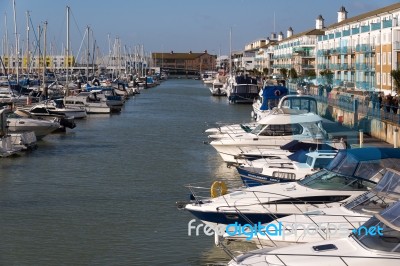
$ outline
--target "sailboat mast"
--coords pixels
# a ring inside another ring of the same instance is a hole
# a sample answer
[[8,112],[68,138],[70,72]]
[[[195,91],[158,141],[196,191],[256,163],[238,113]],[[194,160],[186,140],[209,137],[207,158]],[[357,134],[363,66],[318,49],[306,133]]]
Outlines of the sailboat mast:
[[86,77],[88,82],[89,76],[89,65],[90,55],[90,51],[89,40],[90,42],[89,35],[89,31],[90,29],[88,25],[87,28],[87,58],[86,73]]
[[27,25],[26,32],[27,30],[26,34],[27,34],[26,38],[27,42],[26,40],[27,45],[26,50],[26,68],[28,76],[29,79],[30,65],[30,50],[29,37],[30,33],[29,20],[29,11],[26,11],[26,21]]
[[15,41],[15,45],[16,63],[16,72],[17,84],[19,84],[19,54],[18,37],[17,30],[16,13],[15,0],[13,0],[13,7],[14,21],[14,25]]
[[7,70],[7,74],[9,74],[10,70],[10,63],[9,52],[8,41],[9,43],[8,38],[8,34],[7,19],[7,15],[5,12],[5,25],[4,23],[5,27],[5,48],[6,52],[5,50],[6,55],[5,53],[7,60],[8,58]]
[[43,51],[43,86],[46,87],[45,82],[46,66],[46,57],[47,35],[47,21],[44,22],[44,27],[43,32],[44,30],[44,37],[43,35],[44,40]]
[[70,34],[69,25],[70,7],[68,6],[66,6],[67,14],[67,35],[66,54],[66,58],[64,61],[66,65],[66,83],[65,81],[66,86],[65,93],[67,97],[69,94],[68,88],[69,80],[69,62],[70,44]]

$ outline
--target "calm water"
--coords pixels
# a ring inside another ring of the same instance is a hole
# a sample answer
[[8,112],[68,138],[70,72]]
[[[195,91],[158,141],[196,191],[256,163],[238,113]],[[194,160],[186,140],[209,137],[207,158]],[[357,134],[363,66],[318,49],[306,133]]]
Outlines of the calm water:
[[203,131],[216,121],[233,122],[249,121],[251,105],[228,105],[225,98],[214,98],[199,80],[169,80],[155,88],[148,90],[128,101],[121,114],[109,116],[91,116],[79,122],[77,128],[66,133],[48,136],[40,143],[38,149],[21,157],[0,160],[0,265],[202,265],[227,259],[224,253],[214,246],[213,237],[187,237],[187,222],[194,218],[186,211],[177,211],[175,201],[187,200],[189,191],[182,185],[193,182],[211,182],[216,178],[237,179],[234,169],[226,168],[216,152],[212,147],[203,143],[206,138]]

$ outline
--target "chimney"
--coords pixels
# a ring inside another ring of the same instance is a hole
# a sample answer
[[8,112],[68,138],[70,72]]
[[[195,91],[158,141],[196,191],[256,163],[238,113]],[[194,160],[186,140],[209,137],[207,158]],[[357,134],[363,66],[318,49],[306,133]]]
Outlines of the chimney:
[[175,52],[172,51],[169,53],[173,54]]
[[282,41],[284,37],[282,32],[281,31],[278,35],[278,41]]
[[293,35],[293,31],[292,27],[288,27],[290,28],[287,30],[287,38],[291,37]]
[[342,7],[341,5],[341,7],[337,13],[338,13],[338,23],[342,22],[342,21],[347,19],[347,13],[348,13],[343,5]]
[[276,40],[276,34],[275,33],[271,33],[271,40]]
[[320,29],[320,30],[324,28],[324,20],[322,16],[323,15],[319,15],[316,20],[316,29]]
[[189,54],[192,54],[192,51],[190,49]]
[[207,50],[204,50],[204,53],[207,53]]

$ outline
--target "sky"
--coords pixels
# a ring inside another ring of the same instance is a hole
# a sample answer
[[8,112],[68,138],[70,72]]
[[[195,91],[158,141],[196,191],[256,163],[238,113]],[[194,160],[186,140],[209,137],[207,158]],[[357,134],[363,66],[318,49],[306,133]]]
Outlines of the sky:
[[[30,43],[34,44],[33,29],[37,30],[38,26],[47,21],[47,42],[52,52],[61,54],[62,49],[66,47],[66,6],[70,7],[71,12],[70,21],[70,38],[72,49],[72,54],[76,56],[82,52],[81,45],[85,46],[84,40],[85,30],[88,25],[92,31],[90,38],[94,39],[102,54],[108,54],[117,37],[126,50],[141,45],[147,53],[156,52],[200,52],[207,50],[209,54],[222,55],[229,54],[230,46],[230,29],[232,33],[232,51],[243,50],[245,45],[255,40],[268,37],[273,32],[279,33],[281,30],[285,35],[289,27],[293,28],[294,34],[315,28],[315,20],[320,13],[325,20],[325,26],[337,22],[337,12],[342,5],[347,9],[349,18],[354,16],[398,2],[393,0],[323,0],[283,0],[279,1],[257,0],[120,0],[15,0],[17,28],[21,50],[24,46],[26,38],[26,11],[30,12],[31,26]],[[3,45],[6,33],[5,25],[7,20],[7,32],[9,43],[14,43],[15,38],[13,12],[13,0],[0,0],[0,32],[1,44],[0,51],[3,52]]]

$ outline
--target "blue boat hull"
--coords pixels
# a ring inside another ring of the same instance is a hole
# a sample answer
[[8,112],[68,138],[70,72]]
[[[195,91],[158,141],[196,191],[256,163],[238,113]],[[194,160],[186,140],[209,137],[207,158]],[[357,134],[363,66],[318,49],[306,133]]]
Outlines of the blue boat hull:
[[259,222],[262,224],[271,222],[278,218],[284,217],[290,214],[277,214],[271,215],[267,213],[243,213],[242,215],[238,213],[214,212],[204,212],[200,211],[188,210],[190,213],[200,220],[220,224],[224,224],[228,225],[236,222],[242,225],[251,223],[256,224]]

